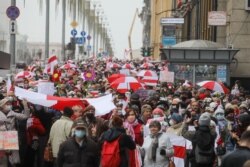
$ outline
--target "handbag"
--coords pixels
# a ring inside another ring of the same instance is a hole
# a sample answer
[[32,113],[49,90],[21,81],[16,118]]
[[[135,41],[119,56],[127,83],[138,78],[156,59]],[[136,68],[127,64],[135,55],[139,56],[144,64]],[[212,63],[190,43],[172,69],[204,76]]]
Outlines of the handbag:
[[168,167],[176,167],[174,161],[170,158],[169,157],[169,162]]
[[48,143],[45,148],[44,153],[44,160],[48,162],[53,162],[53,155],[52,148],[50,143]]

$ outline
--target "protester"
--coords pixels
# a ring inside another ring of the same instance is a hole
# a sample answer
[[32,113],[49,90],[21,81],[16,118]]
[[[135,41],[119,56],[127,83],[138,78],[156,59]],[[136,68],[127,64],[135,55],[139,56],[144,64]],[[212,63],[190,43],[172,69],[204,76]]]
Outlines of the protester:
[[116,154],[120,154],[118,155],[114,155],[114,157],[119,156],[120,161],[119,162],[117,165],[117,166],[122,167],[129,167],[130,161],[129,163],[129,158],[127,154],[126,149],[133,150],[136,148],[136,145],[131,136],[126,134],[126,130],[123,127],[123,121],[120,117],[116,116],[112,118],[112,127],[103,134],[100,141],[102,147],[101,160],[101,166],[103,166],[107,167],[110,165],[111,161],[115,161],[116,159],[115,160],[112,158],[107,157],[106,153],[108,150],[107,145],[106,147],[105,142],[112,143],[110,142],[115,143],[116,139],[119,144],[119,151],[115,150],[114,151],[113,153]]
[[170,122],[170,127],[166,129],[168,130],[166,132],[175,134],[176,135],[181,136],[182,128],[183,128],[183,124],[182,120],[183,122],[182,116],[176,113],[173,113],[171,116],[171,118],[169,124]]
[[161,126],[160,122],[156,121],[152,121],[149,126],[150,130],[150,135],[145,138],[142,148],[142,154],[144,161],[144,167],[151,167],[155,166],[162,167],[168,166],[169,160],[168,158],[172,157],[174,154],[174,150],[169,138],[166,134],[161,132]]
[[[27,151],[25,155],[25,166],[34,167],[39,167],[43,164],[42,163],[38,161],[38,158],[39,160],[41,156],[40,151],[40,145],[41,145],[39,140],[40,136],[44,135],[45,133],[45,129],[40,120],[37,113],[38,111],[33,110],[29,119],[28,117],[27,124],[27,147],[28,145]],[[37,159],[37,161],[35,161],[36,159]],[[43,155],[42,156],[43,158]]]
[[221,167],[242,167],[244,163],[248,160],[250,160],[250,131],[245,131],[242,135],[238,143],[239,145],[237,149],[223,158],[222,162]]
[[208,113],[204,113],[200,116],[199,121],[196,120],[194,124],[195,124],[196,131],[192,132],[194,133],[189,133],[189,135],[184,135],[188,128],[184,127],[182,133],[183,131],[184,137],[192,142],[192,149],[193,147],[190,157],[191,167],[213,167],[215,160],[216,156],[215,158],[214,146],[216,135],[215,131],[214,131],[210,129],[210,125],[211,119],[209,114]]
[[85,108],[83,112],[83,116],[79,118],[77,118],[83,120],[84,123],[88,130],[88,134],[90,138],[97,142],[100,137],[101,137],[102,133],[108,129],[108,121],[105,120],[99,117],[95,117],[95,109],[94,107],[89,105],[89,106]]
[[73,114],[73,110],[71,108],[67,107],[65,107],[63,111],[63,116],[52,125],[49,137],[48,143],[50,143],[52,147],[52,149],[54,160],[55,167],[57,167],[57,158],[60,144],[65,141],[70,137],[71,130],[73,123],[73,121],[69,118],[71,118]]
[[57,161],[58,167],[80,167],[84,166],[89,167],[97,167],[99,166],[98,153],[98,149],[97,144],[88,137],[87,133],[87,129],[83,121],[82,120],[78,120],[74,122],[73,127],[74,128],[73,137],[70,138],[61,144],[58,152]]
[[[30,111],[27,104],[27,100],[23,99],[22,103],[24,107],[24,109],[23,113],[17,113],[12,110],[12,105],[10,99],[11,98],[6,97],[0,101],[0,131],[16,131],[15,124],[17,120],[26,120],[29,118],[30,112]],[[0,166],[6,167],[11,165],[15,165],[19,163],[20,163],[20,159],[19,152],[15,150],[11,151],[0,151]]]

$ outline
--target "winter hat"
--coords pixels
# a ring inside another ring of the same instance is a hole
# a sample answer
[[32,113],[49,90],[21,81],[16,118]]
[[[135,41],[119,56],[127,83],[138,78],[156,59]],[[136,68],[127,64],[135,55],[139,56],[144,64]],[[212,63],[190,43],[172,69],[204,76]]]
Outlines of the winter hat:
[[224,114],[226,112],[221,108],[217,108],[214,114],[214,116],[215,116],[220,113],[220,114]]
[[8,97],[5,98],[0,101],[0,107],[3,107],[6,103],[10,101],[10,98],[6,98]]
[[150,105],[146,104],[142,106],[141,109],[142,113],[146,111],[144,110],[148,110],[152,111],[152,107]]
[[250,115],[248,114],[241,114],[238,116],[238,120],[242,123],[242,125],[246,126],[250,125]]
[[131,100],[138,101],[140,97],[137,93],[133,93],[130,98]]
[[164,111],[163,110],[159,108],[155,108],[152,113],[154,115],[160,115],[162,118],[164,115]]
[[200,116],[199,121],[199,125],[202,126],[210,126],[210,123],[211,119],[209,113],[204,113]]
[[242,103],[239,107],[239,108],[243,108],[248,109],[248,107],[246,103]]
[[176,113],[173,113],[171,117],[171,119],[175,121],[177,123],[178,123],[182,122],[183,118],[182,120],[182,116]]
[[231,103],[227,103],[225,106],[225,109],[229,109],[230,108],[234,109],[232,104]]

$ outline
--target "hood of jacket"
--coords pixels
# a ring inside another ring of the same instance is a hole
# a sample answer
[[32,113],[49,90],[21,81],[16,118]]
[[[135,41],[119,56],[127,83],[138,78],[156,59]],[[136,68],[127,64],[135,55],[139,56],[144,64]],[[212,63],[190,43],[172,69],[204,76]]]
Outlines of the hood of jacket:
[[104,133],[104,137],[103,135],[104,140],[111,142],[112,141],[118,138],[121,134],[125,134],[126,133],[125,129],[121,128],[112,128],[110,129]]

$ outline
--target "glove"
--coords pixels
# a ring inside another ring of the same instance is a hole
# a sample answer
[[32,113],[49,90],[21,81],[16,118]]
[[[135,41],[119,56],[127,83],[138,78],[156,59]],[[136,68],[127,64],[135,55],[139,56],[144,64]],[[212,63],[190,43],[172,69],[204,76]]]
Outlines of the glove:
[[166,156],[166,150],[165,149],[161,149],[160,151],[160,155],[164,156],[165,154]]

